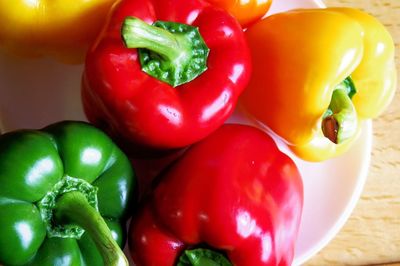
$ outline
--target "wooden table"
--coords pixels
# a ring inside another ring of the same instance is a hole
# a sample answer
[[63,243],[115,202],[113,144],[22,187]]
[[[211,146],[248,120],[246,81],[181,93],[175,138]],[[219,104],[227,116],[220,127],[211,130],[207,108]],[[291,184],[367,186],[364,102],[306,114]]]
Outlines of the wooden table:
[[[375,120],[373,125],[374,131],[372,159],[368,179],[361,197],[350,218],[336,237],[320,252],[316,256],[306,263],[307,266],[316,265],[379,265],[383,264],[400,265],[400,90],[397,90],[394,100],[389,108],[382,116]],[[398,78],[400,74],[400,0],[324,0],[328,6],[341,6],[354,7],[364,10],[378,18],[388,29],[392,35],[396,44],[396,61],[398,69]]]

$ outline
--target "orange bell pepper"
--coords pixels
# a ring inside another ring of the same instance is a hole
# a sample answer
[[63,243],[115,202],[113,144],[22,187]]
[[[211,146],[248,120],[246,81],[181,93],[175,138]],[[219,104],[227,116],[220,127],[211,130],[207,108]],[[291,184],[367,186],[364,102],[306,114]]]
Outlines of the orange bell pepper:
[[245,1],[239,0],[209,0],[207,1],[226,10],[234,16],[238,20],[242,27],[246,27],[257,20],[264,16],[267,12],[273,0],[249,0]]
[[250,27],[245,33],[251,50],[253,63],[253,73],[250,83],[241,98],[241,104],[248,113],[266,125],[285,140],[298,156],[308,161],[322,161],[339,155],[347,151],[358,135],[359,121],[376,117],[383,112],[393,98],[396,86],[396,72],[394,62],[394,45],[391,36],[382,24],[371,16],[359,10],[347,8],[329,8],[323,9],[295,10],[270,16]]

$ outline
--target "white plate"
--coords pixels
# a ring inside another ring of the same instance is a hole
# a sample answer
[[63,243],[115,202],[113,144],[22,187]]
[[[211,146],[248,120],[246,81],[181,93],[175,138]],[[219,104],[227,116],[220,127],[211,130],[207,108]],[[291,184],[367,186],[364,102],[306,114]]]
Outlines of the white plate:
[[[279,144],[282,149],[289,153],[296,162],[304,179],[304,188],[305,194],[304,209],[294,264],[300,265],[310,258],[325,246],[336,234],[347,220],[359,197],[366,179],[370,159],[372,136],[372,123],[368,121],[363,124],[363,134],[348,153],[338,158],[321,163],[310,163],[302,161],[291,154],[283,144]],[[39,128],[60,120],[84,120],[80,99],[80,80],[83,66],[68,66],[59,64],[50,59],[26,60],[0,54],[0,128],[6,131],[22,128]],[[318,0],[279,0],[274,2],[270,13],[301,7],[323,7],[323,3]]]

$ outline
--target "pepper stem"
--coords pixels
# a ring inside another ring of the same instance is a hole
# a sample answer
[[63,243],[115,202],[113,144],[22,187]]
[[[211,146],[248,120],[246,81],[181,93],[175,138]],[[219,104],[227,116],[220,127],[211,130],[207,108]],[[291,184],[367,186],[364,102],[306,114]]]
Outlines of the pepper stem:
[[232,266],[228,259],[222,254],[216,251],[208,249],[202,248],[196,248],[198,249],[185,250],[178,260],[177,266]]
[[58,223],[71,223],[76,224],[84,229],[91,237],[103,258],[104,264],[108,266],[118,266],[129,265],[127,260],[124,254],[116,242],[113,238],[110,230],[102,217],[96,209],[90,205],[85,196],[80,191],[73,191],[61,194],[57,200],[54,212],[54,216]]
[[172,62],[182,60],[187,60],[188,54],[189,54],[188,49],[189,45],[187,40],[171,33],[164,29],[150,25],[142,20],[135,17],[128,17],[124,22],[122,29],[122,34],[125,45],[129,48],[145,48],[155,52],[165,57]]
[[123,23],[121,31],[122,38],[127,48],[138,48],[139,57],[143,71],[150,75],[175,87],[190,81],[198,76],[207,69],[206,63],[209,50],[196,27],[179,23],[158,21],[150,25],[138,18],[134,17],[127,17]]
[[353,84],[350,78],[348,78],[337,86],[333,92],[330,104],[327,111],[324,115],[322,123],[322,129],[325,137],[326,137],[334,143],[339,144],[351,138],[356,134],[357,130],[357,114],[354,106],[352,102],[351,98],[355,93],[355,89]]

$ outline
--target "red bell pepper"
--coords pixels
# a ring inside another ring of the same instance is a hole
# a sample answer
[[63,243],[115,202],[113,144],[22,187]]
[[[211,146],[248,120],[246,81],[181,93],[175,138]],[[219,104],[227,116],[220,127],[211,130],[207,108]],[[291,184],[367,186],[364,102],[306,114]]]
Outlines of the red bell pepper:
[[107,25],[92,48],[87,55],[83,79],[82,94],[84,109],[89,121],[103,129],[123,143],[146,148],[165,149],[183,147],[201,139],[219,127],[233,111],[239,95],[248,83],[251,65],[248,47],[241,28],[237,21],[224,11],[202,0],[122,0],[114,9]]
[[[224,125],[205,139],[189,148],[181,158],[161,175],[157,186],[131,222],[129,236],[129,245],[133,260],[137,266],[150,265],[164,266],[171,265],[241,265],[245,266],[272,265],[290,265],[293,259],[295,241],[297,236],[303,204],[303,190],[302,179],[293,161],[279,150],[273,140],[263,132],[255,128],[241,125]],[[210,260],[220,264],[204,264]]]

